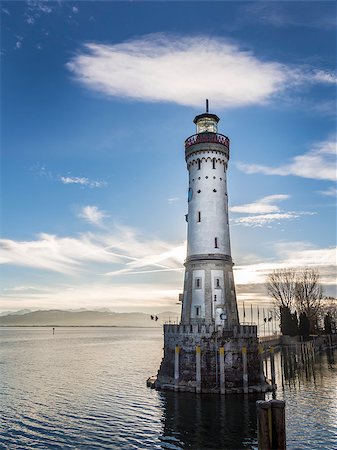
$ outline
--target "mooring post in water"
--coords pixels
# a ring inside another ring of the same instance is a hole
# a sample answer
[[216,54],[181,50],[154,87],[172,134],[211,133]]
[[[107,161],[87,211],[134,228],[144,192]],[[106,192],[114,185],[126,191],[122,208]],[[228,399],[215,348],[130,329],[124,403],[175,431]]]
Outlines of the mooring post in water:
[[264,401],[260,400],[256,402],[257,412],[258,450],[285,450],[286,448],[285,414],[285,402],[280,400]]
[[175,348],[175,353],[174,372],[174,376],[175,384],[174,389],[177,390],[178,390],[179,380],[179,363],[180,347],[177,345]]
[[243,346],[245,347],[242,347],[242,354],[243,372],[243,391],[244,393],[248,393],[248,376],[247,357],[247,347]]
[[196,393],[200,393],[201,391],[201,350],[200,346],[196,346]]
[[272,387],[274,390],[276,386],[275,377],[275,367],[274,352],[274,348],[272,347],[270,347],[270,357],[271,373]]
[[258,450],[271,450],[271,435],[272,431],[271,416],[271,406],[270,402],[260,400],[256,402],[257,412],[257,421],[258,443]]
[[220,392],[221,394],[225,394],[225,376],[224,359],[225,351],[224,347],[220,347],[219,350],[220,369]]
[[311,355],[312,361],[314,364],[315,360],[315,352],[314,341],[315,340],[311,341]]
[[330,349],[332,348],[332,341],[330,333],[328,336],[328,340]]
[[265,367],[265,375],[267,379],[268,377],[268,365],[267,350],[267,346],[264,346],[264,351]]
[[270,401],[271,405],[272,425],[272,449],[282,450],[286,449],[286,438],[285,415],[285,401],[275,399]]
[[260,375],[260,379],[261,385],[264,385],[265,381],[264,373],[263,368],[263,348],[260,344],[259,349],[259,361]]

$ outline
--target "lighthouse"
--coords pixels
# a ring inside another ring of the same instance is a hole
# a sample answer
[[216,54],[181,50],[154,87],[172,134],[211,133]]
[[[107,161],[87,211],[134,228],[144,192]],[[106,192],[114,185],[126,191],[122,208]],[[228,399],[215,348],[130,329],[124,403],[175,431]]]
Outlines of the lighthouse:
[[208,112],[208,101],[206,101],[206,112],[195,117],[196,133],[185,140],[185,158],[189,175],[188,196],[188,212],[186,219],[188,223],[187,240],[187,255],[185,263],[185,275],[181,322],[185,324],[192,323],[214,324],[227,330],[232,330],[239,322],[233,274],[233,264],[231,254],[228,212],[227,171],[230,149],[230,143],[228,137],[218,132],[219,117]]
[[185,263],[184,291],[180,297],[183,303],[180,324],[164,323],[164,354],[157,376],[148,378],[148,385],[159,390],[185,391],[199,393],[217,393],[224,394],[237,393],[264,392],[271,389],[265,378],[263,371],[262,351],[257,339],[257,326],[253,324],[239,324],[230,241],[228,210],[227,173],[230,151],[230,142],[228,137],[218,132],[219,117],[209,112],[207,100],[205,112],[194,117],[196,129],[194,134],[185,140],[185,157],[188,173],[188,211],[186,215],[187,227],[187,253]]

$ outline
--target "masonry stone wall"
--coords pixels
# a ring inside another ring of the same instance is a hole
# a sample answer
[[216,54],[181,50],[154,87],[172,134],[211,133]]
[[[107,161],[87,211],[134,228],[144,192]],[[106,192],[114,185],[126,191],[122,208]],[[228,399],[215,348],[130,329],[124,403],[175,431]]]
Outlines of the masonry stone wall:
[[[254,386],[257,390],[262,390],[258,346],[258,341],[256,335],[256,326],[247,327],[239,326],[232,333],[224,332],[215,329],[214,325],[166,325],[164,329],[164,356],[157,377],[157,389],[175,389],[178,385],[178,390],[195,391],[196,387],[196,347],[200,346],[201,368],[201,392],[218,392],[220,388],[220,357],[219,348],[224,347],[225,388],[229,392],[233,390],[239,392],[243,389],[243,362],[242,347],[247,348],[248,386]],[[175,357],[177,345],[179,349],[179,380],[174,380],[175,368]]]

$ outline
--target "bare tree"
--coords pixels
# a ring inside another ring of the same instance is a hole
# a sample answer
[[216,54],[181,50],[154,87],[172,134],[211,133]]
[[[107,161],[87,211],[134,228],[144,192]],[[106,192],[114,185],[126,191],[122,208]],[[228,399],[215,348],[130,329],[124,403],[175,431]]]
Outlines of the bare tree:
[[297,279],[296,275],[296,271],[292,268],[288,268],[284,269],[278,269],[269,274],[267,280],[266,284],[266,288],[268,293],[274,300],[274,305],[279,308],[285,307],[291,309],[293,308],[296,294]]
[[305,267],[296,272],[296,277],[295,300],[296,307],[299,313],[304,313],[310,321],[310,332],[314,331],[320,309],[321,309],[322,297],[322,287],[320,283],[320,278],[319,271],[314,268]]

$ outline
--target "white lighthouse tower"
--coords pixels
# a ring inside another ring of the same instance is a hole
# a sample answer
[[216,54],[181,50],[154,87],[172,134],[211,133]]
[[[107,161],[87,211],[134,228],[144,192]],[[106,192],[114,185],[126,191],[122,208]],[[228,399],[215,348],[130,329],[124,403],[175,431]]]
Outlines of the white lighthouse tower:
[[206,113],[195,116],[196,134],[185,140],[185,157],[189,174],[188,203],[188,212],[186,219],[188,223],[187,244],[187,252],[182,311],[182,323],[213,323],[228,330],[239,324],[231,255],[228,213],[227,179],[227,168],[229,157],[229,138],[218,133],[218,127],[219,117],[208,112],[208,103],[206,99]]
[[185,157],[189,174],[188,201],[188,215],[187,250],[181,320],[180,324],[164,323],[164,354],[157,376],[148,378],[148,385],[157,389],[195,392],[200,393],[234,393],[263,392],[269,389],[263,373],[262,354],[258,349],[257,325],[240,325],[237,308],[230,243],[228,213],[227,185],[226,180],[229,157],[229,138],[218,133],[219,117],[208,112],[208,101],[206,101],[206,112],[195,117],[196,133],[185,140]]

